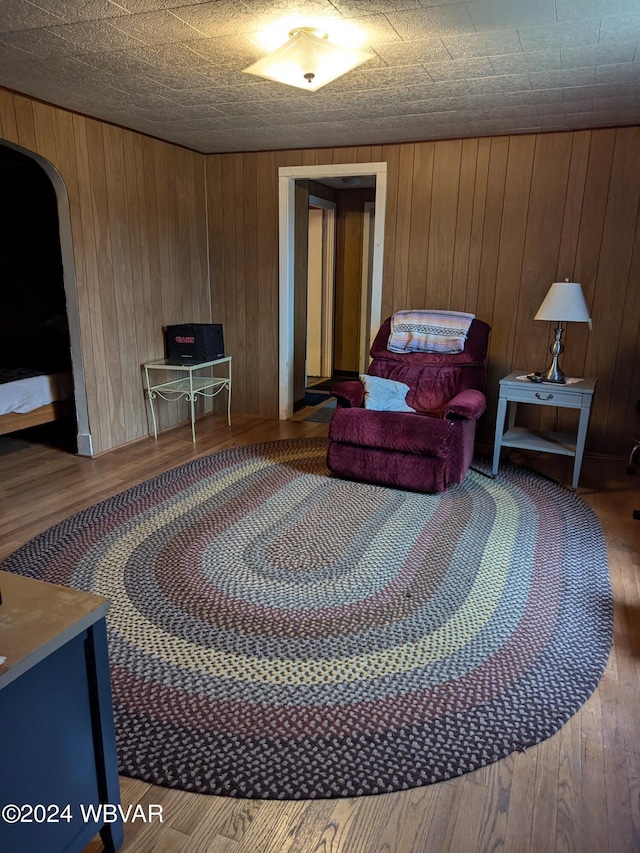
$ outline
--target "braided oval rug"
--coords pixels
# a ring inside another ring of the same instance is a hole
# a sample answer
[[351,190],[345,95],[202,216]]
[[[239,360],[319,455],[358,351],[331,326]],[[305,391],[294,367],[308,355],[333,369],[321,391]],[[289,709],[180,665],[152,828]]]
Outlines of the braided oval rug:
[[504,465],[496,481],[474,470],[442,495],[423,495],[332,478],[325,466],[327,439],[304,439],[241,447],[192,461],[69,518],[25,545],[1,565],[6,570],[100,594],[113,601],[107,619],[120,773],[156,784],[210,794],[277,799],[340,797],[396,791],[445,780],[470,771],[550,737],[578,710],[598,684],[608,658],[612,629],[612,600],[604,540],[597,517],[577,495],[528,470]]

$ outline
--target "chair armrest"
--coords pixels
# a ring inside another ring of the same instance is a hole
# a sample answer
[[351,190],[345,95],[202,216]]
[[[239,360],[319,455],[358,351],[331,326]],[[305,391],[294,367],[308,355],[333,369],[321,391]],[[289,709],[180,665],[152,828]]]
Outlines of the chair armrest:
[[361,381],[346,381],[332,386],[331,392],[337,399],[337,404],[338,408],[345,407],[361,408],[364,403],[364,388]]
[[470,420],[476,420],[483,414],[486,409],[486,399],[483,393],[474,389],[468,389],[459,393],[446,404],[442,413],[442,417],[458,417]]

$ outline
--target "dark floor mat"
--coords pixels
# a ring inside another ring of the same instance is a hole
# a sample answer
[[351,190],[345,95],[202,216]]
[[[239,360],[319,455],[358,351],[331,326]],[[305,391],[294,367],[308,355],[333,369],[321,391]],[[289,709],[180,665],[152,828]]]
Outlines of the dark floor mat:
[[313,391],[305,391],[304,403],[308,406],[314,406],[319,404],[328,400],[330,396],[329,391],[316,393],[315,387]]
[[310,387],[313,392],[322,390],[330,391],[334,385],[343,382],[358,379],[358,373],[351,373],[346,375],[332,377],[316,384],[315,383]]

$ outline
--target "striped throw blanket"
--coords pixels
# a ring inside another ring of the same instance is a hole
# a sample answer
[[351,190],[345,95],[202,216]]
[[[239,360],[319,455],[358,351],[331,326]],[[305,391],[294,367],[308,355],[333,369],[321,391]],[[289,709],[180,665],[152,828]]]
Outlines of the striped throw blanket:
[[461,312],[438,310],[426,310],[410,311],[406,310],[397,312],[391,317],[391,331],[386,348],[395,353],[419,352],[444,353],[452,354],[463,352],[468,331],[475,314]]

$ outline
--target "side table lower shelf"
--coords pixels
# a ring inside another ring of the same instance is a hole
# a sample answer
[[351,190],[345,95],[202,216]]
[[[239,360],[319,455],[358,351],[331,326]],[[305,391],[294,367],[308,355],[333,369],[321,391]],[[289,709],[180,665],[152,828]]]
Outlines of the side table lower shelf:
[[501,447],[552,453],[570,456],[576,456],[576,438],[570,434],[545,431],[532,430],[519,427],[513,427],[505,432],[501,441]]

